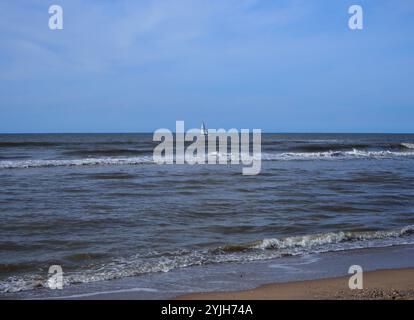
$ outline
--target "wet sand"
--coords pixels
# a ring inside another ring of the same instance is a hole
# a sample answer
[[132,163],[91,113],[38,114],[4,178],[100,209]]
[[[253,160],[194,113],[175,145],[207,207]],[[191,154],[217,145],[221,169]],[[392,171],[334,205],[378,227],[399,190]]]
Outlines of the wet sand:
[[232,292],[220,292],[196,293],[179,296],[177,299],[182,300],[192,300],[196,299],[207,300],[267,300],[304,299],[308,300],[321,299],[406,299],[414,300],[414,268],[408,268],[406,269],[401,269],[381,270],[368,272],[364,272],[363,277],[363,289],[350,290],[348,284],[350,276],[313,280],[284,283],[277,283],[264,285],[254,289]]

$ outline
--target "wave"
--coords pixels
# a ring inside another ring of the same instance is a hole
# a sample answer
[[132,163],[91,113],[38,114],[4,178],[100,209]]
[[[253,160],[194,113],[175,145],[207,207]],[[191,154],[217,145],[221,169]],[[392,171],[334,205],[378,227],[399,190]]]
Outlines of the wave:
[[[49,167],[75,166],[120,165],[136,165],[140,164],[155,163],[151,154],[146,156],[132,157],[106,157],[70,159],[48,160],[38,159],[40,160],[0,160],[0,169],[30,168]],[[398,157],[407,157],[414,156],[414,151],[392,151],[388,150],[384,151],[366,151],[354,149],[351,151],[337,151],[315,152],[301,152],[267,153],[261,153],[261,160],[266,161],[308,160],[325,159],[329,160],[340,159],[374,158],[376,159]],[[216,157],[217,161],[223,159],[230,162],[232,158],[232,153],[221,153],[213,152],[208,155]],[[258,155],[254,157],[258,159]]]
[[409,149],[414,149],[414,143],[401,143],[400,145],[404,148]]
[[312,235],[299,236],[295,237],[290,237],[282,239],[265,239],[256,244],[253,245],[254,248],[271,249],[281,249],[302,247],[303,248],[311,248],[317,246],[321,246],[329,244],[336,244],[346,242],[351,242],[386,239],[399,238],[407,235],[414,234],[414,225],[410,225],[399,229],[380,231],[352,232],[335,232]]
[[262,153],[262,160],[266,160],[270,161],[275,160],[301,160],[324,159],[345,159],[368,158],[376,158],[380,159],[382,158],[401,157],[414,156],[414,151],[407,152],[384,150],[386,151],[368,151],[354,149],[350,151],[336,151],[314,152],[295,152],[273,153]]
[[[200,265],[235,262],[239,263],[277,258],[281,257],[368,248],[383,247],[406,244],[414,244],[414,225],[409,225],[398,229],[367,231],[362,232],[342,231],[281,238],[269,238],[249,243],[223,245],[215,248],[199,250],[187,250],[183,249],[171,252],[163,252],[152,251],[145,254],[139,254],[126,258],[118,258],[109,263],[98,265],[89,269],[75,272],[65,272],[64,284],[69,285],[77,283],[86,283],[140,275],[157,272],[167,272],[174,269]],[[42,278],[38,275],[12,277],[0,281],[0,292],[15,292],[47,287],[47,279]]]
[[283,140],[281,141],[266,141],[262,142],[263,149],[270,151],[300,152],[317,152],[340,151],[350,151],[357,149],[367,151],[400,151],[406,149],[414,149],[414,143],[384,142],[353,142],[345,140],[325,140],[320,141],[314,140],[295,141],[289,140]]
[[335,144],[329,143],[325,143],[327,144],[306,144],[298,146],[292,147],[289,149],[292,151],[313,152],[339,151],[344,151],[356,149],[365,149],[371,147],[371,145],[367,144],[353,144],[339,143]]
[[136,157],[114,158],[110,157],[100,158],[65,159],[61,160],[39,160],[5,161],[0,161],[0,168],[5,169],[28,168],[52,167],[73,166],[85,166],[108,165],[132,165],[148,163],[152,163],[152,156],[144,156],[142,157]]

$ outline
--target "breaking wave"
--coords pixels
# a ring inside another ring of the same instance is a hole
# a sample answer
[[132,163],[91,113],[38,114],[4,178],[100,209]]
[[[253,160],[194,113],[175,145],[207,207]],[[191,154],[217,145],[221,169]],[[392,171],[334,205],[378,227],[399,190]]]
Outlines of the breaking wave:
[[414,234],[414,225],[410,225],[396,230],[377,231],[357,232],[343,232],[345,231],[301,236],[293,237],[289,237],[282,239],[265,239],[256,244],[253,245],[254,248],[269,249],[278,249],[303,248],[312,248],[316,246],[322,246],[330,244],[336,244],[346,242],[355,242],[375,240],[399,238],[407,235]]
[[132,165],[148,163],[152,163],[152,156],[144,156],[140,157],[136,157],[114,158],[110,157],[98,158],[69,159],[55,160],[20,160],[0,161],[0,168],[4,169],[25,168],[53,167],[70,166],[76,166],[111,165]]
[[414,156],[414,151],[405,152],[385,150],[386,151],[368,151],[362,150],[354,149],[350,151],[336,151],[314,152],[295,152],[273,153],[262,153],[262,160],[266,160],[270,161],[275,160],[300,160],[323,159],[345,159],[368,158],[377,158],[375,159],[398,157],[407,157]]
[[370,145],[368,144],[342,144],[338,143],[334,144],[330,143],[316,144],[312,143],[310,143],[305,144],[293,147],[290,148],[290,151],[303,152],[316,152],[337,151],[344,151],[356,149],[365,149],[370,147]]
[[[266,161],[312,160],[322,159],[332,160],[339,159],[343,160],[350,159],[359,159],[368,158],[375,159],[399,157],[414,157],[414,144],[404,143],[406,149],[413,149],[408,151],[392,151],[388,150],[382,151],[368,151],[355,149],[348,151],[334,151],[312,152],[277,152],[273,153],[261,152],[261,160]],[[85,157],[77,159],[56,159],[46,160],[42,159],[14,160],[0,160],[0,169],[28,168],[51,167],[74,166],[123,165],[134,165],[150,163],[154,163],[152,155],[146,155],[131,157]],[[213,152],[208,155],[208,157],[216,157],[217,161],[224,159],[226,161],[231,161],[232,157],[232,153],[223,153]],[[92,153],[89,151],[84,151],[88,154]],[[259,156],[253,156],[257,159]],[[207,155],[205,159],[207,161]]]
[[[405,244],[414,244],[414,225],[409,225],[399,229],[358,232],[344,231],[280,238],[271,238],[243,244],[231,244],[209,249],[197,250],[179,250],[171,252],[160,252],[152,251],[145,254],[140,254],[126,258],[119,258],[107,264],[94,266],[89,269],[75,272],[65,272],[64,285],[79,283],[84,283],[128,277],[157,272],[167,272],[174,269],[207,264],[236,262],[241,263],[245,262],[279,258],[279,257],[367,248],[382,247]],[[0,281],[0,293],[15,292],[47,287],[47,280],[37,275],[12,277]]]
[[401,146],[408,149],[414,149],[414,143],[401,143]]

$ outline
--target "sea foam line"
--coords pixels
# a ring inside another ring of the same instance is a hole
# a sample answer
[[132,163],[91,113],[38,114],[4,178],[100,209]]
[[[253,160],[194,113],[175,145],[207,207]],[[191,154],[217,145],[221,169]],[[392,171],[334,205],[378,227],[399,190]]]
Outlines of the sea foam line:
[[346,232],[342,231],[311,235],[289,237],[282,239],[264,239],[259,243],[252,246],[253,248],[268,249],[286,249],[298,247],[309,248],[330,244],[336,244],[345,242],[375,240],[397,238],[412,234],[414,233],[414,225],[409,225],[399,229],[380,231],[354,232]]
[[73,159],[51,160],[30,160],[0,161],[0,168],[4,169],[25,168],[53,167],[70,166],[85,166],[108,165],[132,165],[148,163],[152,163],[152,156],[145,156],[143,157],[137,157],[115,158],[93,158]]
[[[350,232],[342,231],[292,237],[263,239],[252,243],[226,245],[215,248],[194,250],[180,250],[164,253],[153,253],[149,256],[139,254],[125,258],[121,258],[104,265],[98,265],[87,270],[80,270],[75,272],[65,273],[64,286],[76,283],[86,283],[127,277],[158,272],[167,272],[174,269],[211,264],[235,262],[234,263],[273,259],[285,256],[290,256],[368,248],[374,248],[405,244],[414,244],[414,225],[409,225],[398,229],[357,232]],[[0,282],[0,292],[15,292],[47,287],[47,278],[40,279],[37,274],[10,277]]]
[[[34,168],[51,167],[76,166],[123,165],[134,165],[154,163],[152,155],[147,156],[114,158],[115,157],[94,158],[47,160],[40,159],[32,160],[4,160],[0,161],[0,169]],[[267,161],[309,160],[324,159],[326,160],[345,159],[357,159],[370,158],[377,159],[397,157],[414,157],[414,151],[407,151],[401,152],[385,150],[386,151],[364,151],[355,149],[351,151],[337,151],[315,152],[294,152],[272,153],[260,153],[260,160]],[[213,152],[205,157],[212,156],[217,158],[217,160],[224,159],[230,161],[233,155],[230,153],[221,153]]]
[[402,146],[408,149],[414,149],[414,143],[401,143],[401,147]]
[[387,150],[381,151],[367,151],[354,149],[351,151],[336,151],[314,152],[295,152],[273,153],[262,153],[262,160],[266,160],[270,161],[275,160],[302,160],[325,159],[331,160],[340,159],[357,159],[370,158],[377,159],[397,157],[407,157],[414,156],[414,151],[403,152],[391,151]]

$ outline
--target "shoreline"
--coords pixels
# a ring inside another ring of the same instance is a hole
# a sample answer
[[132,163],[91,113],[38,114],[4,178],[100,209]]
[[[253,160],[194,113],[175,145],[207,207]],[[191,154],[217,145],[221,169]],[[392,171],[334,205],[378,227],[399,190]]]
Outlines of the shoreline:
[[281,283],[274,283],[262,285],[253,289],[230,292],[225,291],[193,293],[182,295],[175,298],[177,300],[367,300],[398,300],[402,299],[407,300],[414,300],[414,268],[406,268],[402,269],[389,269],[363,272],[363,289],[349,289],[348,284],[351,275],[347,276],[310,280]]
[[[99,299],[126,299],[130,300],[143,299],[157,300],[180,299],[237,299],[345,299],[348,290],[349,267],[353,265],[359,265],[363,268],[365,288],[369,291],[375,287],[382,290],[377,292],[360,292],[361,298],[370,298],[370,295],[386,297],[388,293],[383,290],[391,288],[397,290],[396,298],[403,297],[410,298],[414,289],[414,244],[376,248],[366,248],[306,255],[290,256],[267,260],[255,261],[242,263],[209,264],[175,269],[168,272],[163,272],[103,281],[83,283],[66,286],[61,290],[51,290],[46,288],[12,293],[0,293],[0,299],[65,299]],[[374,281],[375,286],[370,284],[371,274],[375,275],[383,273],[383,279]],[[307,289],[309,294],[302,296],[297,293]],[[384,285],[384,279],[399,279],[393,282],[389,280]],[[325,289],[329,286],[333,288],[327,294]],[[280,293],[280,287],[285,288],[284,293]],[[291,288],[288,295],[286,295],[287,288]],[[391,270],[394,274],[390,275]]]

